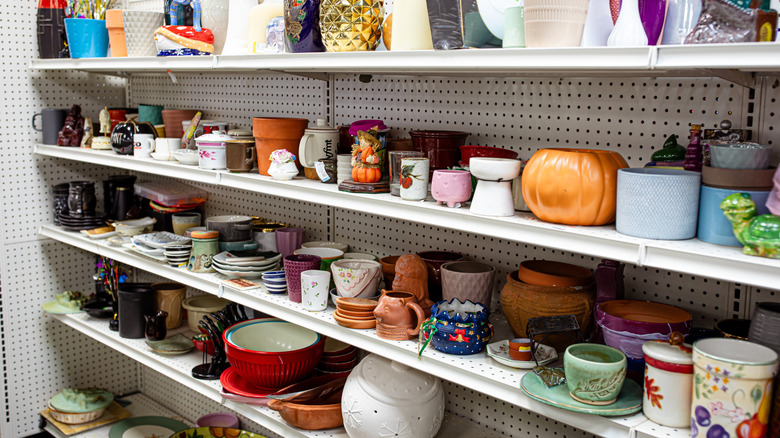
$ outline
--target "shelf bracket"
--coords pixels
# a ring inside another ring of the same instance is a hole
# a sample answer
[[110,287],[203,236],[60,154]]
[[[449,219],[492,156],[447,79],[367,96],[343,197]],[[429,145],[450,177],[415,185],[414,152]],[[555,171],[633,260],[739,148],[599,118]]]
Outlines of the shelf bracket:
[[330,74],[326,73],[307,72],[303,71],[299,71],[279,70],[271,69],[269,71],[303,77],[325,81],[330,81]]
[[756,78],[755,73],[742,71],[734,69],[700,69],[699,71],[711,76],[717,77],[747,88],[755,88],[756,82]]

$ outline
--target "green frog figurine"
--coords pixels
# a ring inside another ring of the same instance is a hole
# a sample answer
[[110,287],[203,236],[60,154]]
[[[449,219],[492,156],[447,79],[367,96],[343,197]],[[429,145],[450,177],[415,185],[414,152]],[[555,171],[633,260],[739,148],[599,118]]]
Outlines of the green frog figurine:
[[780,258],[780,217],[770,214],[757,215],[757,206],[748,193],[735,193],[728,196],[721,202],[720,207],[726,217],[732,225],[735,236],[744,246],[743,254],[772,258]]

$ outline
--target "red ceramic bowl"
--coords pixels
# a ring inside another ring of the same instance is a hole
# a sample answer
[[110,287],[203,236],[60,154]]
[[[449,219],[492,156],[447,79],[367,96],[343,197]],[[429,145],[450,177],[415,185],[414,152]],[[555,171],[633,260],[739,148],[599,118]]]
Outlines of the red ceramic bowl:
[[469,165],[471,157],[484,157],[501,158],[516,159],[518,155],[517,152],[510,150],[496,147],[472,145],[460,146],[461,158],[461,162],[465,165]]
[[200,335],[200,337],[205,338],[205,340],[197,339],[198,336],[194,336],[192,339],[195,348],[202,352],[204,352],[210,356],[213,356],[215,352],[213,341],[206,335]]
[[226,355],[231,365],[241,377],[256,387],[264,389],[278,389],[289,385],[307,376],[318,363],[323,353],[325,338],[317,333],[302,327],[274,319],[258,319],[237,324],[227,329],[223,334]]

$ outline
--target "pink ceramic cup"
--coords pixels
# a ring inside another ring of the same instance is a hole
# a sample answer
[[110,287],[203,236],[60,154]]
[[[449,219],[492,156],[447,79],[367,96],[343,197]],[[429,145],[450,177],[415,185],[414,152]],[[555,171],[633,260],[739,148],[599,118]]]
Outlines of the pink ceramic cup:
[[433,171],[432,185],[431,189],[432,195],[439,204],[446,203],[448,207],[455,207],[466,202],[471,197],[472,187],[471,175],[469,171],[455,170],[447,170],[441,169]]
[[305,238],[305,228],[285,227],[284,228],[280,228],[275,231],[275,237],[277,252],[281,253],[282,257],[286,257],[293,254],[297,249],[301,248],[303,242]]

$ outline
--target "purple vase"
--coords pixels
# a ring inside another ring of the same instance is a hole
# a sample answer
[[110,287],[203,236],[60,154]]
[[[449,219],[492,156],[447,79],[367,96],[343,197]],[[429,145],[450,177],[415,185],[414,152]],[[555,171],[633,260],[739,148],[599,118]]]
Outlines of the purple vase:
[[648,44],[652,46],[657,44],[659,40],[666,16],[667,6],[667,0],[639,0],[639,10],[642,23],[648,40]]
[[[623,278],[624,265],[616,261],[605,259],[596,267],[595,274],[597,289],[597,294],[593,312],[595,321],[597,315],[596,310],[599,304],[609,301],[618,300],[622,300],[625,294],[624,277]],[[596,343],[603,343],[603,333],[600,326],[596,324],[591,342]]]
[[321,52],[325,51],[321,36],[319,24],[319,18],[320,0],[284,0],[285,40],[287,51],[292,53]]

